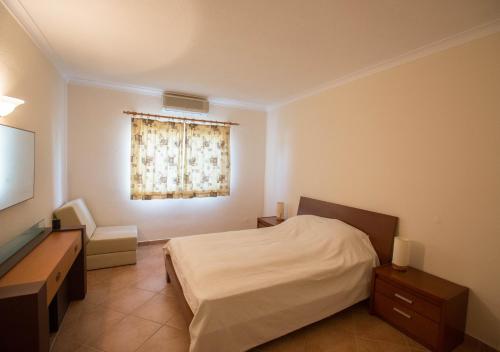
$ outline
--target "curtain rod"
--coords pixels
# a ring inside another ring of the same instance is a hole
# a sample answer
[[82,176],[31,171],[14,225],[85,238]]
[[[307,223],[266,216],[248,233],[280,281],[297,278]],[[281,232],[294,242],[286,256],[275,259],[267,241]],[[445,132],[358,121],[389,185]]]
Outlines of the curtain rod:
[[215,124],[232,125],[237,126],[241,125],[238,123],[231,122],[225,121],[221,121],[205,120],[201,119],[189,118],[170,116],[154,114],[143,113],[131,111],[123,111],[124,114],[136,116],[154,117],[159,118],[163,118],[179,120],[188,121],[199,122]]

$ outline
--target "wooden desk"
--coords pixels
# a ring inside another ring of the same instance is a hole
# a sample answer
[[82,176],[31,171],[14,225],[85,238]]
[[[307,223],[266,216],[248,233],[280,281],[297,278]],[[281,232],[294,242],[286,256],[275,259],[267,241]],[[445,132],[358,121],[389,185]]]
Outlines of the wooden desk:
[[0,351],[49,351],[49,333],[58,329],[70,301],[76,299],[84,299],[86,292],[86,264],[84,227],[76,230],[53,232],[48,232],[44,240],[39,244],[0,279]]

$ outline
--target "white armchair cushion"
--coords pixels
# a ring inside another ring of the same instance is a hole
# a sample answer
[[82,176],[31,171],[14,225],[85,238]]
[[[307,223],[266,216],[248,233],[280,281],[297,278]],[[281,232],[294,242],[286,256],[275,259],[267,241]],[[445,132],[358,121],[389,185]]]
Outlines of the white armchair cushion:
[[95,222],[83,199],[79,198],[68,202],[58,209],[55,210],[54,213],[57,218],[61,220],[61,226],[66,227],[86,225],[86,233],[88,241],[92,237],[96,228]]
[[137,246],[137,226],[133,225],[129,226],[115,226],[97,227],[91,240],[87,245],[87,255],[92,255],[110,253],[116,252],[135,251]]

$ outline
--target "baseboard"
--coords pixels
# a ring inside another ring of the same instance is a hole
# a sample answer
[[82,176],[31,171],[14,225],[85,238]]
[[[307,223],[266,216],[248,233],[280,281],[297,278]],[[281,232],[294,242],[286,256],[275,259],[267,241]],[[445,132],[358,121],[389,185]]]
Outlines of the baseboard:
[[143,246],[154,245],[164,243],[165,243],[170,239],[159,239],[155,240],[150,240],[142,241],[138,241],[138,246]]
[[490,352],[499,352],[498,350],[475,338],[467,334],[465,334],[463,345],[465,345],[467,350],[473,351]]

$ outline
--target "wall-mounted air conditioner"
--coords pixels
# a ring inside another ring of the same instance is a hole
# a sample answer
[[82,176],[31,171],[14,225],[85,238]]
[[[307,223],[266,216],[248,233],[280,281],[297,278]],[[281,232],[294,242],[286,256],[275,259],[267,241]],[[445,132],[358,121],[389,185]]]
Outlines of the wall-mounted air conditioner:
[[163,110],[168,111],[186,111],[205,114],[209,112],[209,103],[207,99],[203,97],[187,95],[186,94],[171,92],[165,92],[163,95]]

